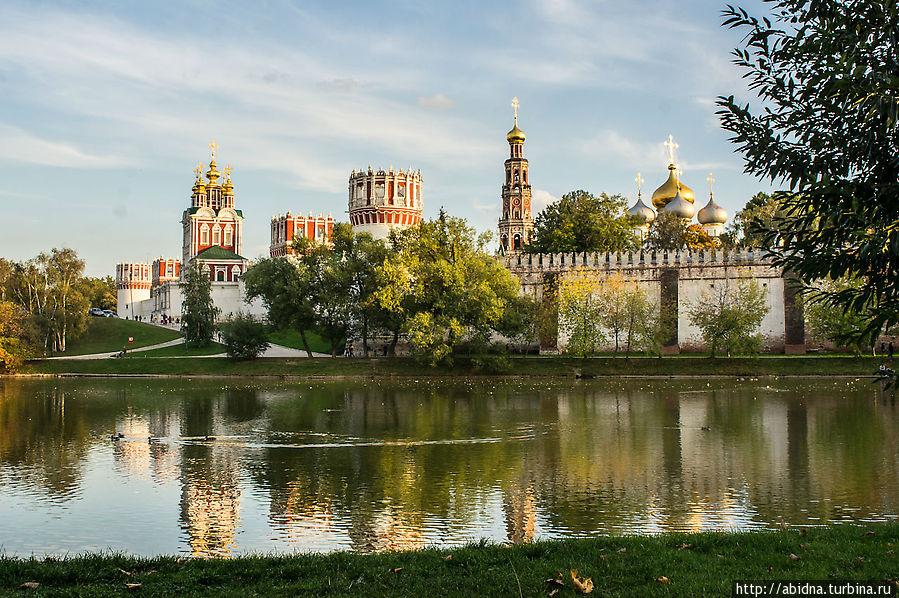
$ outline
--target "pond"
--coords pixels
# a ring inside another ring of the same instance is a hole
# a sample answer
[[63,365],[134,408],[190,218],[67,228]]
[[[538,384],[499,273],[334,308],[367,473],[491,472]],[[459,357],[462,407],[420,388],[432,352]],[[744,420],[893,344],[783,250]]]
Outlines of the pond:
[[282,381],[187,379],[0,379],[0,553],[23,556],[112,550],[144,555],[179,553],[198,556],[226,556],[254,552],[412,549],[430,545],[452,545],[485,538],[498,542],[623,533],[773,528],[782,524],[810,526],[842,521],[881,521],[899,514],[899,420],[896,402],[868,380],[829,379],[764,381],[650,379],[574,381]]

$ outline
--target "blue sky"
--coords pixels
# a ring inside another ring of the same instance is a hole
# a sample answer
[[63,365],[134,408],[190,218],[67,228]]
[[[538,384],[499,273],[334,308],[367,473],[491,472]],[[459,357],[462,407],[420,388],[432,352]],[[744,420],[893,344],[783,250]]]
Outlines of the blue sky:
[[[182,210],[188,205],[195,164],[208,160],[207,143],[217,140],[219,165],[232,164],[237,206],[245,212],[244,256],[267,255],[270,215],[282,212],[325,213],[345,221],[349,171],[366,165],[421,169],[424,181],[425,218],[434,216],[440,207],[467,219],[480,230],[495,230],[512,117],[511,98],[518,96],[536,207],[575,189],[637,196],[633,178],[642,171],[647,195],[667,177],[664,139],[674,135],[684,179],[703,206],[708,196],[707,173],[715,173],[715,199],[732,214],[766,184],[742,173],[743,161],[716,122],[714,100],[720,94],[752,99],[730,55],[741,34],[720,28],[722,4],[710,1],[618,1],[524,0],[517,2],[201,2],[4,2],[0,6],[0,201],[3,217],[0,256],[22,260],[55,246],[72,246],[87,262],[88,275],[113,274],[116,261],[148,261],[159,255],[180,257]],[[761,0],[740,3],[757,14],[763,14]]]

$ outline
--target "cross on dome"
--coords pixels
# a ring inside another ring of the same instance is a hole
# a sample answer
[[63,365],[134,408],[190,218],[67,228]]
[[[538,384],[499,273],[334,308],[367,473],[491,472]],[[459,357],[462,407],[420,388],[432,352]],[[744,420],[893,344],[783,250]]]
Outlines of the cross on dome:
[[713,177],[712,173],[709,173],[709,175],[706,180],[709,182],[710,190],[710,198],[713,194],[713,183],[717,180]]
[[219,146],[218,145],[214,139],[208,144],[209,149],[210,149],[211,156],[214,160],[216,152],[216,151]]
[[520,106],[517,96],[513,98],[511,106],[513,106],[515,123],[517,124],[517,120],[518,110]]
[[673,139],[673,135],[669,134],[668,140],[664,144],[668,151],[669,158],[669,162],[673,164],[675,161],[675,151],[679,146]]
[[638,196],[641,192],[642,186],[642,184],[644,181],[640,172],[638,172],[637,177],[633,180],[637,183],[638,189]]

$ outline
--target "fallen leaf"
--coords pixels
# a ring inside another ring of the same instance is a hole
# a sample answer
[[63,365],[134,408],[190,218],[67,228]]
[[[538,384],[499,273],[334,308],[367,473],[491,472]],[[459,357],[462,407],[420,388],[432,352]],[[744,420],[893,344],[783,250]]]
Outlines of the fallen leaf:
[[398,568],[391,569],[393,573],[397,573],[403,570],[403,568],[402,567],[398,567]]
[[453,555],[448,555],[443,559],[446,561],[451,561],[453,557],[451,556]]
[[807,549],[805,545],[801,543],[800,542],[799,546],[801,550],[806,551],[807,551]]
[[619,553],[625,553],[627,550],[625,546],[617,551]]
[[606,555],[600,555],[599,558],[604,561],[606,560]]
[[559,589],[557,588],[548,593],[548,597],[551,597],[555,595],[559,592]]
[[725,558],[724,555],[720,554],[717,554],[716,556],[721,559]]
[[670,579],[665,576],[659,576],[655,581],[664,585],[669,585],[670,583]]
[[771,566],[770,565],[767,569],[767,573],[768,571],[769,573],[773,571],[773,567]]
[[564,582],[561,579],[557,578],[550,578],[545,581],[545,583],[560,586],[564,586]]
[[895,551],[892,549],[886,552],[887,555],[893,555]]
[[804,529],[800,529],[798,533],[800,537],[805,536],[807,536],[808,531]]
[[685,543],[678,546],[677,545],[677,550],[683,550],[691,548],[694,545]]
[[799,556],[793,553],[790,554],[790,559],[794,561],[796,561],[803,560]]
[[141,583],[128,583],[124,584],[126,589],[132,590],[134,589],[138,589],[141,587]]
[[873,531],[868,531],[863,535],[868,536],[874,536],[876,535],[875,531],[871,530]]
[[18,588],[23,589],[35,589],[39,588],[40,584],[41,583],[35,582],[25,582]]
[[582,594],[587,594],[592,593],[594,586],[592,578],[580,579],[577,577],[578,569],[573,569],[570,571],[573,584],[576,592]]
[[119,569],[120,572],[127,576],[131,576],[132,574],[131,572],[123,570],[124,569]]
[[865,562],[865,558],[863,557],[858,557],[858,561],[861,562]]

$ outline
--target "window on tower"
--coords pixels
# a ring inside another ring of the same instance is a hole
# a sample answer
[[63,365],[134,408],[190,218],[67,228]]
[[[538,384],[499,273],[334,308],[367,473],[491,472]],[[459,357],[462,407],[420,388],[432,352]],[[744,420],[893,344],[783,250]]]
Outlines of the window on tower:
[[200,231],[200,245],[208,245],[209,243],[208,239],[209,235],[209,230],[207,225],[203,224]]
[[232,242],[233,231],[230,225],[225,228],[224,235],[224,246],[231,246]]
[[220,234],[221,236],[221,229],[216,225],[213,229],[213,239],[212,244],[215,245],[219,245],[221,241]]

